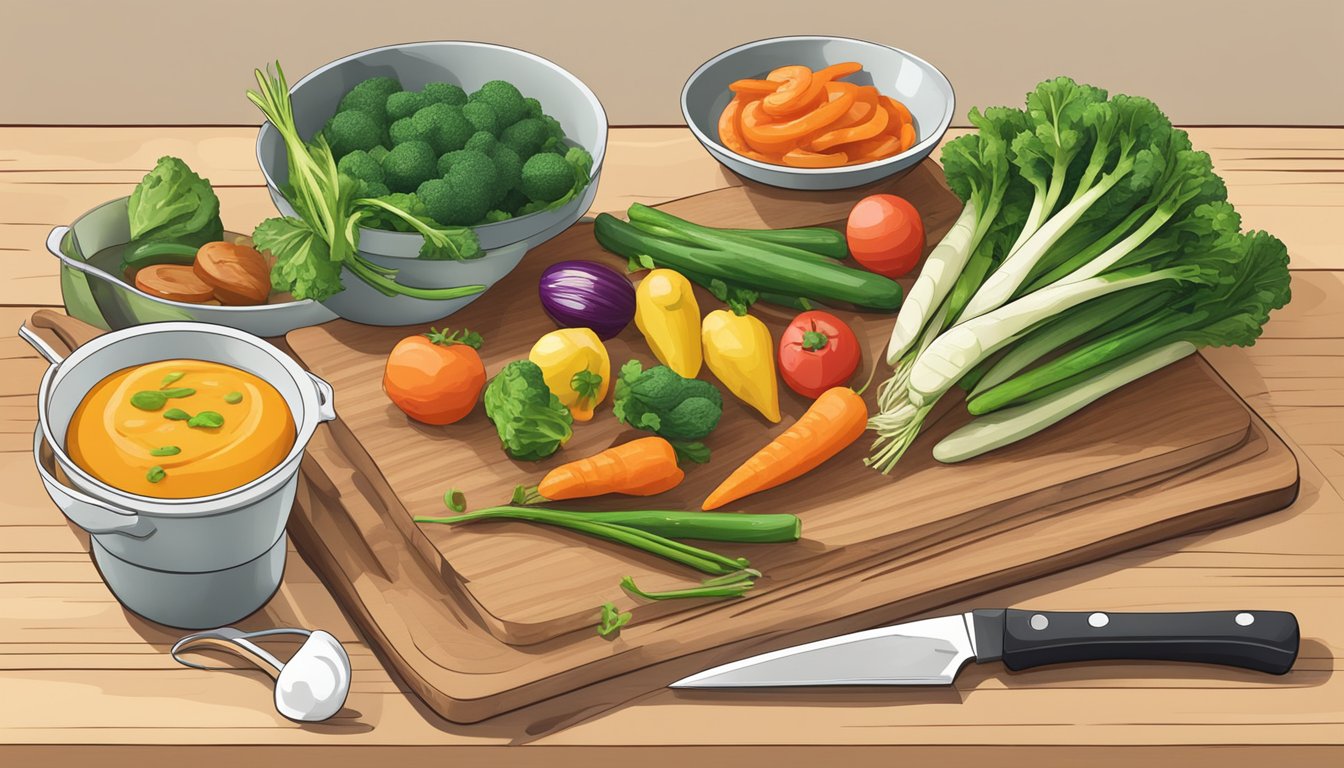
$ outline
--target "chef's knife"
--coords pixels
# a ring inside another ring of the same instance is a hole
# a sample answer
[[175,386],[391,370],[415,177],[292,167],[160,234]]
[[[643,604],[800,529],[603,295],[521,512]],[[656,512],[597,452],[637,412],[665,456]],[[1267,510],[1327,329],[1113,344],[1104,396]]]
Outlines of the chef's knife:
[[672,683],[672,688],[720,688],[841,685],[950,685],[963,665],[971,660],[981,663],[1000,660],[1012,671],[1055,663],[1129,659],[1208,663],[1282,674],[1291,668],[1298,652],[1299,628],[1294,614],[1277,611],[1224,611],[1165,613],[1054,612],[1009,609],[973,611],[858,632],[771,652],[716,667]]

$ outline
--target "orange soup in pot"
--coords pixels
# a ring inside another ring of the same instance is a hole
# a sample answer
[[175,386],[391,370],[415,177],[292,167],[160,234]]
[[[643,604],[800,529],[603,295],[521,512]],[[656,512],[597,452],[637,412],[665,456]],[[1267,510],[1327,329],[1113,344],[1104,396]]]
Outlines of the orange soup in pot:
[[190,498],[216,494],[243,486],[279,465],[293,447],[297,430],[287,402],[273,386],[253,374],[216,362],[176,359],[130,367],[111,374],[94,386],[77,407],[67,433],[66,450],[75,464],[99,480],[122,491],[157,498]]

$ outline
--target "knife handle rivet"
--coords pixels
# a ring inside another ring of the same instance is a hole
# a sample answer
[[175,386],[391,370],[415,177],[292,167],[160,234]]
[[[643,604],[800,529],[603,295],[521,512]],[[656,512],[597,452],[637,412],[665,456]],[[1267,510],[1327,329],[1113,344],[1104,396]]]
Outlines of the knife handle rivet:
[[1032,629],[1038,631],[1045,630],[1049,625],[1049,620],[1045,615],[1037,613],[1030,616],[1029,624]]
[[1109,618],[1107,614],[1100,612],[1096,612],[1089,615],[1088,620],[1089,625],[1094,628],[1101,628],[1107,626],[1109,622]]
[[1240,626],[1249,626],[1255,621],[1254,617],[1251,613],[1241,612],[1236,615],[1234,619],[1235,623]]

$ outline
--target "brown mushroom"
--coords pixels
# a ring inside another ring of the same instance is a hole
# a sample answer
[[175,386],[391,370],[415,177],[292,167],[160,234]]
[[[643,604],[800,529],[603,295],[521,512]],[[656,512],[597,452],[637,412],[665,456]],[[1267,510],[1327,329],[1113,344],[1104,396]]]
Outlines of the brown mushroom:
[[265,258],[261,253],[247,245],[222,242],[211,242],[201,246],[196,255],[192,269],[199,279],[213,288],[214,297],[226,305],[256,305],[266,303],[270,293],[270,271]]

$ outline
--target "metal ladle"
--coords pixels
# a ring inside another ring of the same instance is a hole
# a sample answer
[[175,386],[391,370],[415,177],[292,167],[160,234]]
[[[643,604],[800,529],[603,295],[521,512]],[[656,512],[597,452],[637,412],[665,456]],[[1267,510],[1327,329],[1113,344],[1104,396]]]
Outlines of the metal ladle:
[[[347,653],[337,639],[326,631],[283,628],[246,632],[229,627],[189,635],[179,640],[170,651],[173,659],[186,666],[207,670],[221,670],[230,668],[205,665],[183,659],[178,654],[196,646],[205,646],[233,652],[251,661],[275,680],[274,700],[277,712],[290,719],[303,722],[318,722],[328,719],[341,709],[349,692],[351,669]],[[250,639],[276,635],[299,635],[308,638],[288,662],[282,662]]]

